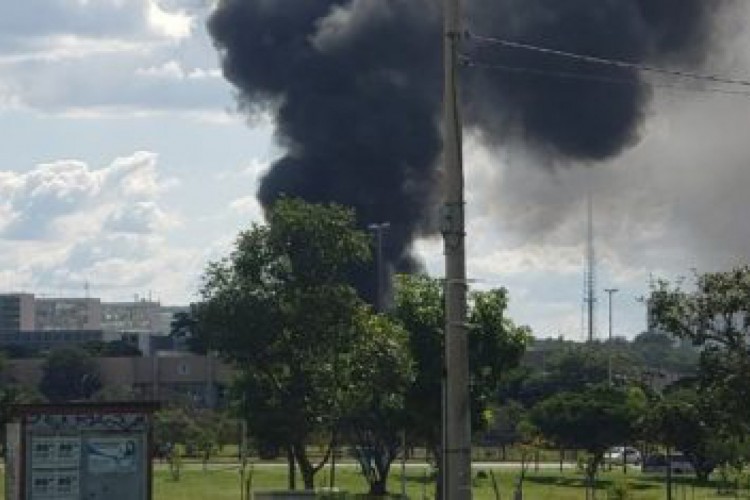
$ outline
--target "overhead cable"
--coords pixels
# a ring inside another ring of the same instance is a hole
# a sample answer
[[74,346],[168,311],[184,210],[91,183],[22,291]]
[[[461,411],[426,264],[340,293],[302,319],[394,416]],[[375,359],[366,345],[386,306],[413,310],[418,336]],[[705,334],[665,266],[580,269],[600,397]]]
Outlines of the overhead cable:
[[647,72],[663,74],[677,77],[738,86],[750,87],[750,80],[725,77],[716,75],[696,73],[692,72],[659,67],[626,61],[583,54],[530,44],[506,39],[475,34],[470,32],[465,32],[467,38],[478,42],[498,45],[513,49],[529,51],[600,65],[631,69]]
[[723,94],[750,97],[750,91],[715,87],[691,87],[683,85],[658,82],[643,82],[636,80],[582,73],[545,70],[533,68],[483,62],[464,57],[461,61],[464,66],[494,70],[517,74],[528,75],[534,77],[548,77],[572,80],[585,81],[608,84],[632,86],[646,85],[652,87],[669,89],[690,92]]

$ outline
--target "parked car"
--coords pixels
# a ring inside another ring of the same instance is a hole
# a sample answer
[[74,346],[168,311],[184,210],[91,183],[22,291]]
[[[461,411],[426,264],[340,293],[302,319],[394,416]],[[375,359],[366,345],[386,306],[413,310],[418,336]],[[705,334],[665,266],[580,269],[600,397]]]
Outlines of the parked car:
[[691,474],[695,472],[692,463],[681,453],[673,453],[668,456],[661,454],[656,454],[648,456],[644,459],[642,467],[642,472],[647,473],[666,473],[668,464],[671,464],[671,469],[674,474]]
[[632,447],[618,446],[609,449],[605,455],[605,462],[613,464],[621,464],[625,463],[633,465],[640,465],[642,460],[641,454],[637,449]]

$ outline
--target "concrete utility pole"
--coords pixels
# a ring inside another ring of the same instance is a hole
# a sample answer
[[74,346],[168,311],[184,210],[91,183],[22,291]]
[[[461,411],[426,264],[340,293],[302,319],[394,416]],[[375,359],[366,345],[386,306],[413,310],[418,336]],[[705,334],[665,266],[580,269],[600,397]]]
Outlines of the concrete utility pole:
[[611,387],[612,383],[612,327],[613,325],[612,320],[613,316],[612,307],[612,298],[614,293],[618,292],[618,289],[614,288],[608,288],[604,290],[608,295],[608,313],[609,317],[608,340],[608,383]]
[[383,254],[382,250],[383,244],[383,232],[391,227],[389,222],[383,222],[381,223],[373,223],[368,225],[368,229],[372,230],[376,236],[376,291],[377,295],[375,303],[377,312],[383,312],[385,306],[383,298],[384,293],[383,264]]
[[462,159],[462,128],[457,63],[459,46],[462,36],[460,0],[444,0],[444,110],[443,120],[445,199],[442,230],[444,238],[445,262],[445,305],[446,309],[443,426],[443,487],[442,492],[444,500],[471,500],[471,442],[466,311],[465,229],[463,164]]

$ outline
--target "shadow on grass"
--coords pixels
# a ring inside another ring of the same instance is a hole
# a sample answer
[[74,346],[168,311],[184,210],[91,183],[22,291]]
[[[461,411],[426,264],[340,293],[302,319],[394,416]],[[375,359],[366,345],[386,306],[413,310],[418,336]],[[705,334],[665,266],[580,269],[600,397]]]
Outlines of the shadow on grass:
[[[416,476],[410,475],[406,475],[406,483],[409,484],[426,485],[435,484],[436,480],[436,476],[433,474],[427,474],[425,475]],[[396,480],[400,480],[400,478]]]
[[[709,481],[701,482],[693,476],[685,475],[672,476],[672,484],[682,486],[691,486],[707,488],[717,488],[726,484],[718,479],[710,479]],[[663,486],[666,482],[666,479],[664,475],[644,474],[640,476],[639,480],[646,483],[657,483]]]
[[[533,483],[538,485],[585,489],[586,485],[586,480],[584,476],[573,477],[567,476],[530,476],[525,479],[525,482]],[[598,478],[595,482],[595,488],[598,490],[605,490],[626,480],[631,489],[641,491],[654,489],[663,485],[659,484],[653,484],[653,481],[643,481],[642,478],[623,478],[618,480]]]

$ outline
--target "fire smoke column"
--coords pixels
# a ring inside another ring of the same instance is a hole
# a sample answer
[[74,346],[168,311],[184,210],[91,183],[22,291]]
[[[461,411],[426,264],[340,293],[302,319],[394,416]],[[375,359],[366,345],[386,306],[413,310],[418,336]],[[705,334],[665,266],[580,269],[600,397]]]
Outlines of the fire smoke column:
[[[281,196],[296,196],[311,202],[334,202],[355,208],[362,227],[373,221],[391,221],[383,266],[401,273],[419,268],[410,251],[414,238],[438,233],[440,131],[442,2],[431,0],[218,0],[207,26],[219,53],[225,78],[235,86],[241,109],[252,115],[273,116],[276,141],[284,153],[263,176],[257,195],[265,208]],[[462,46],[463,56],[491,65],[524,68],[546,72],[585,74],[590,80],[564,79],[468,67],[461,70],[466,127],[479,131],[483,141],[496,146],[520,142],[550,164],[592,163],[610,158],[638,141],[650,98],[649,82],[635,69],[592,65],[478,42],[474,37]],[[640,63],[676,67],[697,67],[707,54],[714,14],[727,2],[700,0],[473,0],[466,4],[469,31],[573,52]],[[365,270],[356,286],[375,303],[373,270]],[[619,86],[601,83],[609,79],[618,80]]]
[[[419,267],[411,254],[411,242],[419,235],[437,233],[436,203],[439,190],[438,162],[441,145],[439,114],[440,106],[440,7],[430,0],[220,0],[209,21],[209,30],[221,54],[224,76],[238,88],[241,107],[251,113],[270,113],[274,118],[276,141],[285,152],[263,176],[257,195],[265,208],[281,196],[299,197],[310,202],[335,202],[355,209],[362,228],[374,221],[390,221],[387,242],[383,247],[383,268],[407,273]],[[364,270],[355,284],[373,303],[377,302],[372,270]]]
[[444,0],[444,61],[443,146],[445,185],[445,201],[443,217],[443,228],[445,255],[445,374],[444,378],[445,400],[443,411],[443,499],[471,500],[471,442],[468,364],[468,344],[466,322],[466,302],[467,288],[465,258],[465,234],[464,189],[462,147],[462,127],[457,62],[459,46],[462,38],[460,0]]

